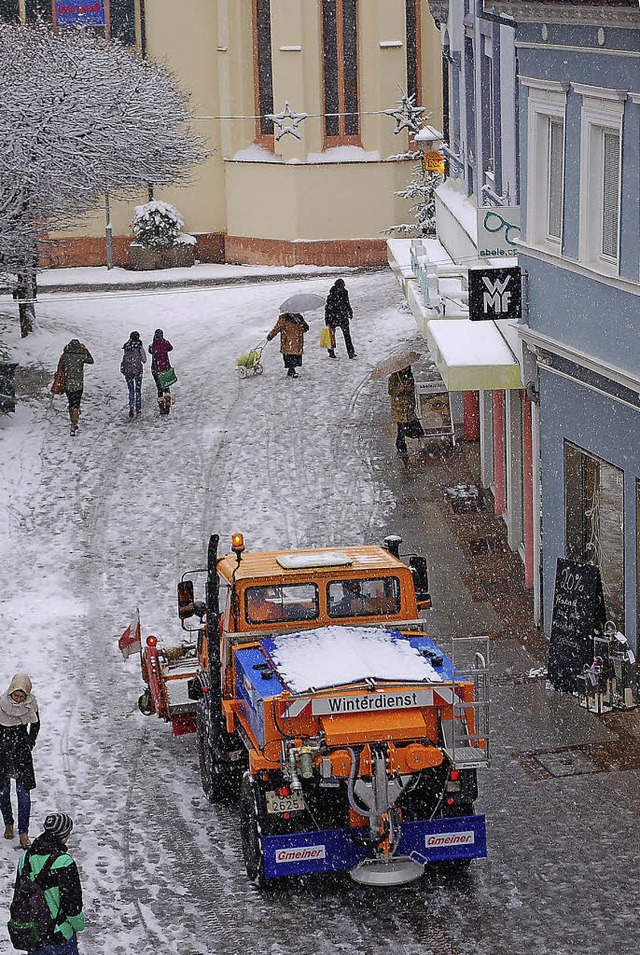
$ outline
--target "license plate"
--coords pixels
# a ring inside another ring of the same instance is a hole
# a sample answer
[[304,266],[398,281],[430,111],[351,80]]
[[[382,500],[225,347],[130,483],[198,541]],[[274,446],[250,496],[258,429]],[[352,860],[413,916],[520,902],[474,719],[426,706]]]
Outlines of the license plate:
[[298,795],[280,796],[274,791],[268,791],[265,795],[267,812],[271,814],[280,814],[285,812],[300,811],[306,809],[303,795]]

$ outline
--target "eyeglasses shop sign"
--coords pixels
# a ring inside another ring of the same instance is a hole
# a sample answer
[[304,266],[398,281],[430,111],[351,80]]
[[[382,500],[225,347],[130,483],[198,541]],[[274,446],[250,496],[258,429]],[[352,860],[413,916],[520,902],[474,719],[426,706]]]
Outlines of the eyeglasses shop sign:
[[518,252],[517,241],[520,235],[520,206],[500,206],[498,207],[478,207],[477,212],[477,244],[480,257],[493,257],[516,256]]

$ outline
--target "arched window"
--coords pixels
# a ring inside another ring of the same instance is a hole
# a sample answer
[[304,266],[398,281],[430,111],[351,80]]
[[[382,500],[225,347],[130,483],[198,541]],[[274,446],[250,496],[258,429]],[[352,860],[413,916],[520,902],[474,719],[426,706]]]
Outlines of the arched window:
[[254,66],[255,111],[258,118],[256,122],[256,139],[264,145],[272,147],[273,141],[274,126],[273,121],[265,118],[265,114],[273,114],[273,90],[271,36],[271,17],[270,0],[253,0]]
[[409,97],[413,96],[415,105],[420,105],[421,101],[420,39],[419,0],[406,0],[405,8],[406,12],[406,61],[407,93]]
[[325,136],[329,146],[341,143],[359,144],[358,49],[358,0],[322,0],[322,22],[324,85]]

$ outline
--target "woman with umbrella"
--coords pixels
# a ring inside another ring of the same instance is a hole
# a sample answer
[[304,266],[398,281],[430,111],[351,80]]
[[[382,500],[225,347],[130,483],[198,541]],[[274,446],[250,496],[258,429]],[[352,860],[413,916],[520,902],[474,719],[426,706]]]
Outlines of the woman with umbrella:
[[302,365],[302,356],[304,344],[304,333],[309,331],[309,327],[302,314],[291,312],[283,312],[279,317],[275,326],[267,335],[267,341],[271,340],[280,333],[280,350],[283,357],[284,365],[287,370],[287,377],[298,378],[296,368]]
[[415,382],[411,364],[422,357],[419,352],[412,350],[404,350],[380,362],[373,369],[370,377],[374,380],[388,377],[388,392],[391,402],[391,418],[397,425],[397,433],[395,445],[401,458],[406,465],[408,461],[407,437],[420,438],[425,434],[416,412],[416,401]]
[[415,382],[411,365],[389,375],[388,390],[391,400],[391,417],[397,424],[397,435],[395,444],[399,454],[405,464],[408,460],[407,437],[418,438],[423,436],[424,432],[416,414],[416,405]]

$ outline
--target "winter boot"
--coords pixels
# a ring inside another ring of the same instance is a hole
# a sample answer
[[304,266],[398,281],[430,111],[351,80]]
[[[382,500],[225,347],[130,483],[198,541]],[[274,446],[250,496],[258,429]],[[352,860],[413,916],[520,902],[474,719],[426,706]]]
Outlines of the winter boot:
[[172,397],[169,393],[164,395],[164,412],[167,416],[170,412],[172,401]]
[[165,413],[165,411],[164,396],[162,396],[158,398],[158,400],[159,412],[162,417]]
[[13,839],[14,835],[14,828],[13,824],[6,824],[4,831],[4,838],[8,840]]
[[131,407],[129,409],[129,419],[133,419],[134,415],[134,409],[135,408]]
[[328,349],[328,357],[333,358],[331,359],[336,359],[337,357],[334,349]]
[[31,841],[27,833],[20,833],[19,839],[21,847],[26,848],[31,846]]
[[78,427],[79,409],[70,409],[69,413],[71,425],[70,426],[70,433],[73,437],[77,432]]

